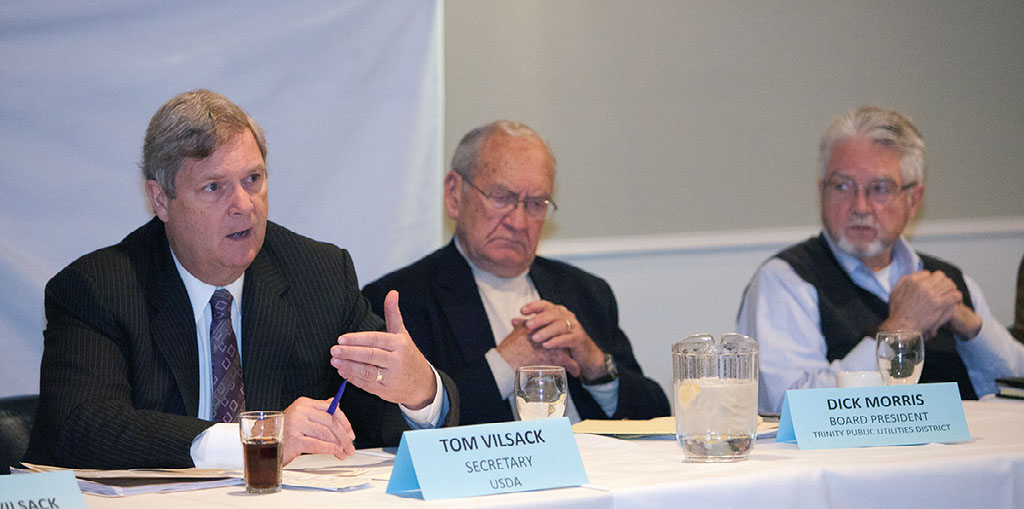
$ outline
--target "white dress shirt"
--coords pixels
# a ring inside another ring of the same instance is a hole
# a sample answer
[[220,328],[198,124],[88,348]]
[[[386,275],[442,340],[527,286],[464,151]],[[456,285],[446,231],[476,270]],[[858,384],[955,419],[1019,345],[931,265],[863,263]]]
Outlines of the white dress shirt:
[[[456,237],[456,248],[470,266],[497,346],[513,331],[512,318],[523,317],[520,308],[529,303],[541,299],[527,272],[511,278],[502,278],[478,268],[468,258]],[[502,398],[509,402],[514,416],[518,417],[513,390],[515,371],[495,348],[490,348],[485,355]],[[583,386],[608,416],[613,415],[617,408],[619,379],[603,384]],[[570,394],[567,394],[566,415],[572,423],[580,422],[581,418]]]
[[[737,324],[738,331],[757,339],[760,350],[759,411],[763,413],[780,413],[786,390],[836,386],[835,374],[842,371],[877,371],[874,339],[867,335],[843,358],[828,362],[826,355],[827,347],[821,329],[816,287],[803,280],[788,263],[778,258],[772,258],[762,266],[754,276],[745,295]],[[995,380],[999,376],[1024,376],[1024,346],[1012,338],[1005,327],[993,317],[979,286],[965,274],[964,279],[970,293],[974,310],[984,322],[977,336],[969,340],[955,336],[955,346],[965,365],[972,384],[979,397],[997,392]],[[902,237],[893,248],[893,259],[889,266],[876,273],[854,257],[837,249],[825,234],[828,245],[844,270],[857,285],[887,302],[891,289],[903,275],[923,270],[923,261]]]

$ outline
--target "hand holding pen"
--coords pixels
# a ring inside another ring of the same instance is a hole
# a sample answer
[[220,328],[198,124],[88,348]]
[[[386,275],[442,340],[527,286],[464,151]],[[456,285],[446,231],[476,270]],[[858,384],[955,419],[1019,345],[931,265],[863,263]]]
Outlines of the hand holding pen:
[[347,380],[344,380],[339,387],[334,397],[331,401],[330,405],[327,411],[330,414],[334,414],[338,406],[340,400],[347,386]]
[[343,411],[337,411],[337,404],[348,382],[342,382],[335,397],[330,400],[315,400],[303,397],[298,399],[285,410],[285,422],[282,459],[283,464],[287,464],[302,453],[331,454],[342,460],[355,453],[353,442],[355,436],[350,423]]

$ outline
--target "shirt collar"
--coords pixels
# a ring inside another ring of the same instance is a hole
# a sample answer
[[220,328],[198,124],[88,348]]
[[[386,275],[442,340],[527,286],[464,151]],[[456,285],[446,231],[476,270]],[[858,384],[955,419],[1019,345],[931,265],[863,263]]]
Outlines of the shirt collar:
[[484,282],[490,286],[499,289],[515,287],[526,281],[529,269],[516,276],[509,278],[503,278],[488,272],[476,266],[466,254],[457,236],[455,236],[455,245],[458,251],[468,263],[475,279],[478,281]]
[[205,310],[209,305],[210,300],[215,290],[219,288],[225,288],[230,292],[233,298],[233,305],[238,304],[236,309],[241,310],[241,298],[244,279],[244,272],[240,277],[230,284],[220,287],[207,284],[197,278],[184,268],[172,250],[171,251],[173,260],[186,289],[194,315],[197,321],[202,317]]
[[[890,286],[903,275],[923,270],[923,262],[917,254],[910,246],[909,242],[901,235],[892,248],[892,258],[890,266],[892,267]],[[843,270],[852,277],[859,273],[863,275],[869,275],[873,278],[875,273],[859,259],[843,251],[836,246],[827,232],[822,232],[830,249]]]

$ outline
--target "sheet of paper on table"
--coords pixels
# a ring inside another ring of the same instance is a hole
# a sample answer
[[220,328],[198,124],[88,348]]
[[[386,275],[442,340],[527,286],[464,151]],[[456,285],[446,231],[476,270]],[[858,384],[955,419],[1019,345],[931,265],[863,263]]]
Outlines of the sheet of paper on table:
[[[138,494],[189,491],[227,486],[244,485],[241,472],[236,470],[204,469],[146,469],[124,470],[74,469],[81,492],[105,496],[118,497]],[[12,473],[33,473],[65,470],[59,467],[24,463],[26,469],[12,469]]]
[[[581,434],[594,434],[607,435],[625,439],[644,438],[654,437],[668,439],[675,439],[676,430],[674,417],[669,416],[643,420],[602,420],[590,419],[582,421],[573,425],[573,432]],[[765,423],[759,416],[758,421],[758,438],[773,438],[778,427],[778,423]]]
[[[229,486],[244,486],[244,475],[240,470],[222,469],[190,469],[141,469],[119,470],[75,469],[74,472],[82,492],[105,496],[117,497],[149,493],[162,493],[197,490]],[[282,487],[288,488],[342,491],[367,487],[370,480],[367,469],[351,468],[335,468],[312,471],[308,469],[292,470],[286,467],[282,474]],[[32,473],[65,470],[59,467],[24,463],[26,469],[16,469],[18,473]]]

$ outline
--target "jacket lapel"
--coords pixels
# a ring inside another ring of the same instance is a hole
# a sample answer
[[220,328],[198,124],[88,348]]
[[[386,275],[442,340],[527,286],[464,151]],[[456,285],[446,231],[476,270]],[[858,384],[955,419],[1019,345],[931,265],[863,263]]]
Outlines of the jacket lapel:
[[453,239],[442,251],[438,265],[439,269],[435,275],[434,287],[437,294],[436,297],[451,328],[456,346],[464,359],[474,359],[482,357],[490,348],[494,347],[494,334],[491,328],[470,268],[463,256],[459,253]]
[[287,354],[287,345],[293,340],[291,336],[297,329],[295,312],[282,298],[289,285],[283,275],[262,249],[245,273],[242,302],[242,366],[247,408],[284,408],[282,399],[283,376],[287,375],[283,367]]
[[157,349],[167,362],[182,397],[185,412],[191,416],[197,416],[199,389],[198,354],[197,338],[193,313],[187,292],[171,256],[162,222],[160,222],[156,236],[150,288],[149,309],[151,335]]
[[555,275],[535,259],[534,263],[530,267],[529,275],[541,299],[556,303],[565,305],[563,293]]

